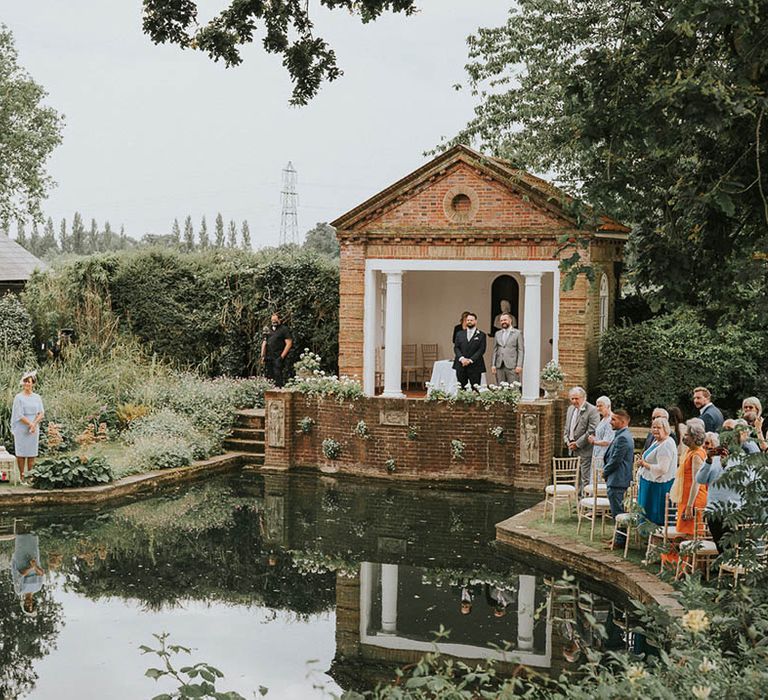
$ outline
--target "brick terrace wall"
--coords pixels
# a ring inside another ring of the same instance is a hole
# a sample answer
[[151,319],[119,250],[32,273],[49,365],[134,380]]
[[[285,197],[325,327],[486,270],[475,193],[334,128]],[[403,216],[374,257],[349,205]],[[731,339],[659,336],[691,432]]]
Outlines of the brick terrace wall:
[[[369,397],[342,404],[333,399],[320,399],[289,391],[274,391],[266,394],[268,421],[270,401],[283,401],[285,405],[285,447],[266,446],[265,467],[277,468],[306,467],[370,477],[391,477],[387,470],[386,460],[395,459],[395,478],[407,480],[477,480],[529,489],[541,489],[549,482],[551,458],[555,449],[559,402],[539,401],[520,405],[516,411],[504,406],[495,406],[487,410],[477,405],[454,405],[431,403],[421,400],[398,400]],[[522,414],[536,414],[539,422],[539,464],[520,464],[519,432]],[[322,453],[322,441],[330,437],[341,444],[341,454],[337,460],[328,460]],[[459,460],[452,458],[451,443],[455,438],[465,443],[464,458]],[[364,420],[370,433],[368,440],[361,438],[353,432],[359,420]],[[488,432],[495,426],[503,426],[506,444],[499,444]],[[306,435],[299,430],[299,420],[310,417],[315,423],[310,434]],[[401,426],[381,423],[385,412],[403,420]],[[417,439],[408,439],[409,428],[417,431]]]

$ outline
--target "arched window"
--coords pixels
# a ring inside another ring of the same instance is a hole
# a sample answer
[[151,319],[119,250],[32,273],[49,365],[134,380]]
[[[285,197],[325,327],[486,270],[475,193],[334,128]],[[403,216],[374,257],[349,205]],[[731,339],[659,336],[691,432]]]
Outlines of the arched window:
[[603,274],[600,281],[599,296],[599,333],[601,334],[608,328],[609,310],[609,282],[606,274]]

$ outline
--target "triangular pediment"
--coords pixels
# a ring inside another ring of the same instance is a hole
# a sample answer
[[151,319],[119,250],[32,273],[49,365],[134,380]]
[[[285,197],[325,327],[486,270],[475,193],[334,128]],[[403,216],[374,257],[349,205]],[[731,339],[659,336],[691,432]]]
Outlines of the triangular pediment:
[[[367,200],[332,223],[339,231],[363,235],[367,232],[381,232],[402,230],[417,231],[433,230],[440,231],[462,230],[550,231],[556,236],[562,229],[585,228],[577,223],[572,198],[550,184],[501,160],[487,157],[465,146],[454,147]],[[613,231],[628,231],[622,226],[604,217],[593,229],[603,229],[602,224],[609,222],[617,227]]]

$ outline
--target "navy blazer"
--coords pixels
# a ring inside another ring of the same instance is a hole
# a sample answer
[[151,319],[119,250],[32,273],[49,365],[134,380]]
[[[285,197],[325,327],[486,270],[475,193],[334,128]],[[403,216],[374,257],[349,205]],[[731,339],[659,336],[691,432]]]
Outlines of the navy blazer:
[[458,358],[463,357],[472,360],[473,365],[473,369],[479,369],[481,373],[486,371],[484,359],[484,354],[486,350],[486,334],[478,329],[476,329],[471,341],[467,341],[467,334],[466,329],[455,334],[454,348],[455,358],[453,365],[453,369],[458,371],[462,366]]
[[627,426],[615,433],[614,438],[605,455],[603,471],[607,488],[628,488],[632,481],[634,454],[634,441]]
[[706,432],[718,432],[721,430],[724,420],[722,412],[714,404],[710,403],[698,417],[704,421]]

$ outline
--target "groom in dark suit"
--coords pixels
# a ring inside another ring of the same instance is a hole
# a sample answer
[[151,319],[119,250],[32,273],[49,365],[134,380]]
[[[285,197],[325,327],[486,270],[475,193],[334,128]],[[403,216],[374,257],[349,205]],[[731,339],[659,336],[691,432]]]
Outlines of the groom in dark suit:
[[472,387],[480,384],[482,373],[486,371],[484,360],[484,355],[486,348],[486,334],[477,328],[477,315],[471,312],[466,316],[466,329],[455,333],[454,346],[455,359],[453,365],[460,387],[464,388],[468,381]]

